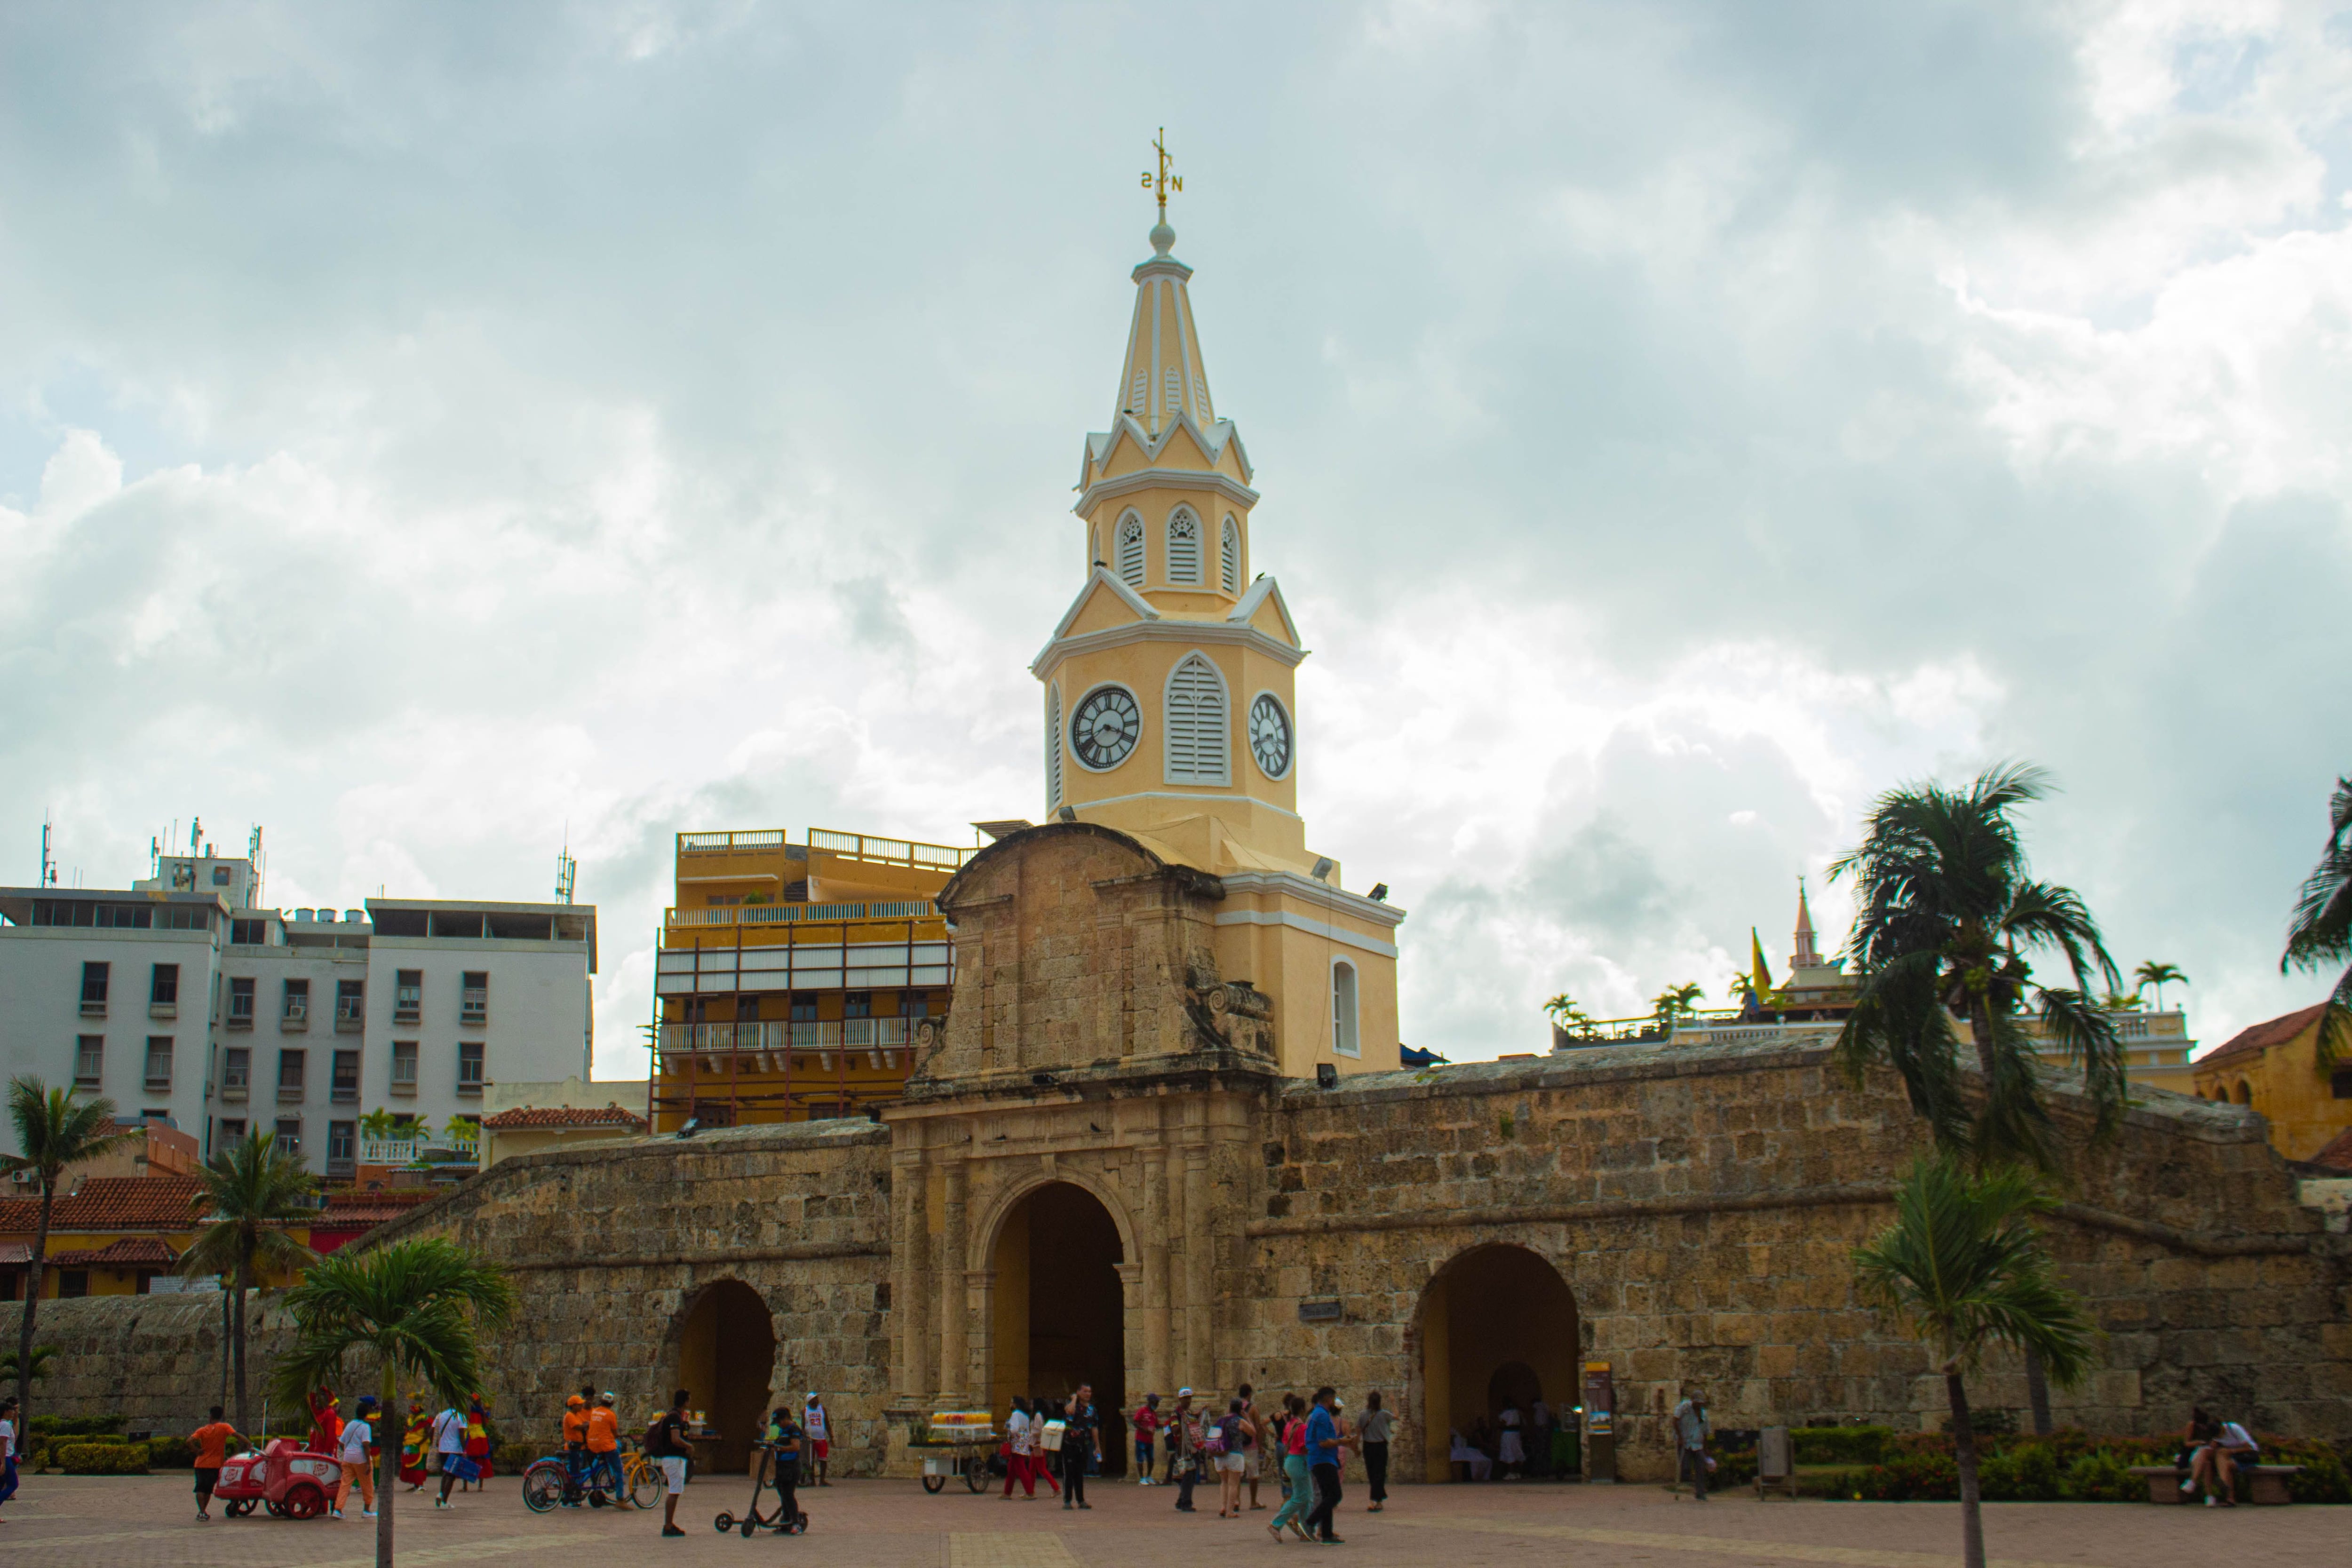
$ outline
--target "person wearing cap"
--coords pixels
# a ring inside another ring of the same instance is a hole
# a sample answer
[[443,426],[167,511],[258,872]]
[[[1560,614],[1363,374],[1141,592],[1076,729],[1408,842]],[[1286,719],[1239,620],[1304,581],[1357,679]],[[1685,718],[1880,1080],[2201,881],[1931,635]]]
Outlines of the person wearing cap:
[[1707,1500],[1707,1460],[1704,1447],[1710,1430],[1703,1390],[1696,1384],[1686,1384],[1684,1395],[1675,1407],[1673,1422],[1678,1454],[1678,1469],[1688,1475],[1696,1501]]
[[608,1389],[600,1394],[595,1405],[586,1412],[586,1444],[589,1478],[593,1503],[607,1480],[614,1501],[618,1502],[623,1489],[619,1446],[620,1427],[615,1405],[615,1394]]
[[811,1464],[816,1484],[820,1487],[830,1487],[827,1477],[829,1456],[829,1415],[815,1390],[808,1391],[801,1425],[807,1436]]
[[1190,1387],[1181,1387],[1177,1393],[1172,1412],[1163,1419],[1161,1424],[1167,1433],[1161,1442],[1166,1457],[1162,1485],[1175,1482],[1185,1439],[1185,1421],[1194,1393]]

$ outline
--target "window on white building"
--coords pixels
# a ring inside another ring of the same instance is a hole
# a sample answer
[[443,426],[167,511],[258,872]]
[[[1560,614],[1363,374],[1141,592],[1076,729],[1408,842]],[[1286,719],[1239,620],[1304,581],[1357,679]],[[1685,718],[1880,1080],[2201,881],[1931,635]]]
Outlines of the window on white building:
[[487,1020],[488,972],[466,972],[463,976],[463,986],[461,995],[460,1022],[464,1024],[480,1024]]
[[277,1149],[284,1155],[299,1157],[301,1151],[301,1119],[298,1116],[278,1118],[275,1126]]
[[173,1072],[173,1038],[170,1037],[149,1037],[146,1041],[144,1085],[150,1093],[168,1091],[171,1086]]
[[306,1083],[306,1052],[301,1049],[286,1049],[279,1052],[278,1080],[278,1096],[280,1101],[299,1101],[304,1098]]
[[78,1037],[75,1074],[75,1081],[77,1089],[98,1089],[102,1086],[103,1060],[103,1037],[84,1035]]
[[394,1092],[414,1095],[416,1091],[419,1055],[418,1041],[394,1041],[392,1046],[390,1087]]
[[486,1042],[478,1040],[459,1041],[456,1090],[461,1094],[480,1094],[483,1086]]
[[226,1047],[222,1054],[222,1074],[221,1088],[223,1100],[241,1101],[247,1098],[249,1090],[250,1063],[250,1047]]

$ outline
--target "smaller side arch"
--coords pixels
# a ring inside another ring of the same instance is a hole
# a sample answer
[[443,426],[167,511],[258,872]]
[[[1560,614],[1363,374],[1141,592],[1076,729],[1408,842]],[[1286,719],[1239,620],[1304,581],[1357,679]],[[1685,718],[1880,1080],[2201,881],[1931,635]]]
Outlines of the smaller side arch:
[[1180,507],[1171,514],[1166,526],[1165,560],[1165,579],[1172,584],[1194,585],[1202,582],[1203,532],[1198,519],[1189,508]]
[[1243,574],[1240,529],[1235,518],[1228,512],[1223,520],[1220,541],[1220,584],[1227,595],[1238,595]]
[[1140,515],[1130,511],[1122,515],[1117,526],[1116,540],[1116,569],[1119,576],[1131,587],[1140,588],[1144,585],[1146,570],[1144,528]]

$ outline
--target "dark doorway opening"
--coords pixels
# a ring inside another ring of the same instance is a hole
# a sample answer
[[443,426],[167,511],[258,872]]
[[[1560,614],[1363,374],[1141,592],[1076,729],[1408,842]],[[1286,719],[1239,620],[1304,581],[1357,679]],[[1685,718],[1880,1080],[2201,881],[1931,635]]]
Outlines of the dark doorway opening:
[[1432,1282],[1424,1295],[1421,1321],[1425,1479],[1440,1481],[1453,1478],[1447,1457],[1452,1431],[1469,1436],[1479,1425],[1496,1430],[1505,1408],[1516,1408],[1526,1424],[1536,1400],[1547,1402],[1557,1422],[1571,1426],[1579,1394],[1580,1324],[1573,1295],[1554,1267],[1532,1251],[1509,1245],[1476,1248],[1454,1259]]
[[1121,1475],[1127,1468],[1123,1286],[1116,1268],[1123,1259],[1117,1225],[1100,1202],[1083,1189],[1067,1183],[1051,1183],[1026,1195],[1005,1219],[995,1244],[991,1406],[1001,1424],[1016,1395],[1063,1402],[1080,1384],[1090,1384],[1101,1431],[1104,1474]]
[[776,1358],[776,1341],[770,1311],[759,1293],[742,1280],[728,1279],[713,1283],[696,1297],[680,1331],[677,1385],[688,1389],[692,1408],[706,1413],[717,1441],[696,1446],[698,1467],[718,1473],[745,1473],[751,1447],[768,1409]]

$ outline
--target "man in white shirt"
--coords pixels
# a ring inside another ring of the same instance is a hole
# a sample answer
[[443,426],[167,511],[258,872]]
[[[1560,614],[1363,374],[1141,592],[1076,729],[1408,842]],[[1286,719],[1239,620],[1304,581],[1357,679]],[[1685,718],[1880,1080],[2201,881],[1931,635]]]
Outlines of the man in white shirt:
[[827,1476],[830,1443],[828,1415],[816,1392],[811,1390],[807,1395],[802,1424],[809,1440],[816,1482],[819,1487],[830,1487]]
[[345,1423],[337,1444],[342,1476],[330,1517],[341,1520],[353,1489],[360,1490],[363,1502],[362,1518],[375,1518],[373,1476],[368,1450],[378,1401],[372,1394],[358,1401],[353,1418]]
[[457,1464],[464,1459],[467,1431],[467,1415],[452,1405],[435,1417],[432,1433],[435,1450],[439,1459],[441,1471],[439,1492],[436,1501],[436,1508],[448,1508],[451,1489],[458,1478]]
[[[2231,1420],[2221,1423],[2220,1436],[2213,1446],[2214,1465],[2218,1475],[2219,1506],[2235,1506],[2235,1476],[2238,1467],[2260,1464],[2259,1446],[2243,1426]],[[2215,1489],[2208,1488],[2205,1499],[2207,1506],[2217,1506]]]

